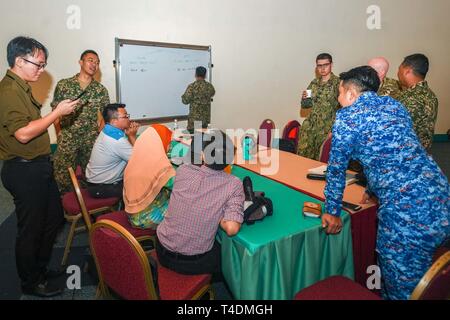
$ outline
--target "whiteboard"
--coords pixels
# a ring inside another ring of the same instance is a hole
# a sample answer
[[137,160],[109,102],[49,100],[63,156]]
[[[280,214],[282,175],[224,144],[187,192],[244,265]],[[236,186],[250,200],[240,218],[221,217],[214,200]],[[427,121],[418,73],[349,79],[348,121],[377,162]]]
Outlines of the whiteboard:
[[159,120],[185,119],[189,112],[189,105],[182,104],[181,97],[188,85],[194,81],[196,67],[202,66],[207,69],[207,80],[211,82],[211,47],[190,45],[130,40],[116,38],[116,58],[115,62],[116,74],[116,90],[118,102],[124,103],[132,120]]

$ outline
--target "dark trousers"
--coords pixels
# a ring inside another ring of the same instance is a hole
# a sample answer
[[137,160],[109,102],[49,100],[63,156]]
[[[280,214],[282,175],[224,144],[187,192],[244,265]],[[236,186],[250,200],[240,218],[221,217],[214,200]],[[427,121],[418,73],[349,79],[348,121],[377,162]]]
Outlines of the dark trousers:
[[203,254],[192,256],[188,256],[172,252],[167,249],[156,239],[156,250],[159,261],[161,265],[178,273],[187,275],[208,274],[214,274],[216,277],[221,271],[221,249],[219,244],[215,241],[211,250]]
[[121,181],[111,184],[97,184],[89,183],[88,181],[88,185],[87,190],[90,196],[94,198],[110,198],[115,197],[122,198],[123,194],[123,181]]
[[31,288],[42,279],[42,275],[49,262],[57,232],[63,221],[63,211],[59,192],[53,174],[53,168],[49,158],[28,162],[16,162],[12,160],[5,161],[1,173],[2,183],[14,198],[15,210],[17,217],[17,232],[15,253],[17,270],[22,283],[22,287]]

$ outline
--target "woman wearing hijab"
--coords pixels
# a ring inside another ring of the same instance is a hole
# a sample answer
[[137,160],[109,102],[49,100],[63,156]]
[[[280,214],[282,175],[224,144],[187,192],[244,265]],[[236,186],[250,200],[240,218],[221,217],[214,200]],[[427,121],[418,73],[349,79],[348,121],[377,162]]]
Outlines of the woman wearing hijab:
[[156,229],[156,227],[163,219],[167,209],[170,196],[170,192],[165,186],[171,178],[175,176],[175,171],[166,154],[168,146],[167,139],[162,139],[155,128],[149,126],[139,137],[135,143],[132,154],[124,173],[124,183],[123,198],[125,205],[125,210],[129,215],[129,220],[132,226],[140,228],[149,228]]

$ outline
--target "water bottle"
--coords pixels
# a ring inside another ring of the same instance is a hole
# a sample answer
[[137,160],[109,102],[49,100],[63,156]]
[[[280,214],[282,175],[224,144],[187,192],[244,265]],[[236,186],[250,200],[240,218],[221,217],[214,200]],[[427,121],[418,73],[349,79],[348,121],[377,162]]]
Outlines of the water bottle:
[[178,126],[177,119],[174,119],[174,125],[173,129],[176,130],[178,129]]
[[243,158],[245,160],[250,160],[253,158],[251,153],[253,148],[254,148],[254,142],[251,136],[245,136],[243,140],[242,139]]

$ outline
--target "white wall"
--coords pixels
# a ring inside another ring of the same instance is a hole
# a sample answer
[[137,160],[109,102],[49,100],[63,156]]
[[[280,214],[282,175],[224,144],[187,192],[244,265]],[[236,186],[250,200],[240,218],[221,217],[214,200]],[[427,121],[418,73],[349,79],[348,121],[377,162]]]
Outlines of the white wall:
[[[39,82],[33,85],[36,97],[46,106],[43,113],[48,113],[54,87],[59,79],[71,76],[79,70],[77,62],[82,51],[89,48],[99,52],[101,60],[101,79],[115,102],[115,78],[113,66],[115,37],[142,40],[205,45],[212,45],[213,68],[213,80],[217,93],[213,103],[212,124],[221,128],[257,127],[264,118],[272,118],[278,127],[282,127],[288,120],[298,118],[300,91],[306,87],[313,77],[315,55],[321,52],[330,52],[335,60],[335,74],[364,63],[371,57],[383,55],[389,59],[392,66],[388,76],[395,77],[398,65],[406,55],[417,52],[425,53],[430,58],[431,66],[428,78],[431,87],[437,95],[440,103],[436,133],[445,133],[450,127],[450,93],[448,89],[450,65],[450,22],[447,16],[450,11],[450,0],[320,0],[295,1],[291,0],[173,0],[169,1],[155,0],[43,0],[36,2],[16,0],[0,2],[0,73],[6,72],[6,46],[9,40],[18,35],[34,36],[48,47],[50,54],[47,72]],[[370,31],[366,26],[367,15],[366,10],[369,5],[378,5],[381,9],[381,30]],[[70,5],[77,5],[81,10],[81,29],[69,30],[65,24],[70,16],[66,11]],[[54,131],[50,131],[54,142]]]

